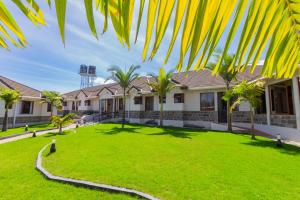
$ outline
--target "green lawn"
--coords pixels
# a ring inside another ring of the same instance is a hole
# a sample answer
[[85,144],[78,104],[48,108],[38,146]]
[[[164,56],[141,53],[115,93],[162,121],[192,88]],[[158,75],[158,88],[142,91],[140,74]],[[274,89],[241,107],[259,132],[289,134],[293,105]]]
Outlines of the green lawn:
[[[41,124],[29,125],[28,131],[35,131],[33,130],[39,131],[48,129],[55,128],[53,124],[47,123],[43,124]],[[11,135],[16,134],[20,134],[25,132],[25,126],[23,127],[14,128],[10,128],[5,132],[1,132],[0,130],[0,138],[2,137]]]
[[[122,199],[132,199],[126,195],[112,194],[106,192],[96,191],[55,182],[45,179],[35,168],[36,157],[39,150],[53,139],[54,135],[52,134],[37,136],[36,138],[29,138],[13,142],[1,144],[0,149],[0,200],[31,200],[29,199],[37,200],[60,200],[64,199],[71,200],[75,199],[80,200],[86,199],[90,200],[109,199],[107,200]],[[72,136],[72,131],[68,131],[66,135],[56,135],[56,139],[60,141],[68,138]]]
[[300,191],[300,149],[286,144],[283,149],[276,148],[273,141],[259,137],[257,141],[251,141],[250,136],[242,135],[237,135],[220,132],[170,128],[163,129],[144,126],[127,125],[123,131],[120,125],[110,124],[97,125],[79,128],[75,134],[71,131],[63,135],[54,136],[51,134],[0,145],[0,199],[52,199],[134,199],[130,196],[90,190],[50,181],[45,179],[34,168],[35,161],[38,151],[55,137],[57,141],[57,152],[47,156],[45,151],[44,160],[44,167],[54,174],[62,176],[137,189],[163,199],[269,199],[298,199]]
[[120,125],[107,124],[81,128],[77,133],[58,139],[57,144],[58,152],[46,157],[44,166],[54,174],[63,176],[126,187],[144,191],[162,199],[284,199],[298,199],[300,192],[300,149],[292,146],[287,146],[283,149],[276,148],[273,141],[259,137],[257,141],[251,141],[250,136],[242,135],[237,135],[219,132],[169,128],[165,129],[131,125],[122,131]]

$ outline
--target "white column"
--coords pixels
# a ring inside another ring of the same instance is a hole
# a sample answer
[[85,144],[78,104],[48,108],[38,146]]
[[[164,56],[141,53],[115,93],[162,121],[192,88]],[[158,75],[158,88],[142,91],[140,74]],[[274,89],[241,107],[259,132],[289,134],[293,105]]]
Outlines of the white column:
[[[130,121],[130,104],[131,104],[130,100],[130,96],[128,96],[128,100],[126,101],[128,104],[128,121]],[[124,105],[124,108],[126,112],[126,105]],[[126,97],[125,96],[125,98],[126,98]]]
[[102,108],[101,105],[102,107],[101,103],[101,99],[99,99],[99,112],[101,116],[102,110]]
[[113,98],[113,111],[112,116],[114,119],[115,107],[115,98]]
[[296,117],[297,129],[300,130],[300,102],[299,98],[300,100],[299,93],[299,84],[298,80],[299,81],[297,77],[296,76],[292,78],[293,86],[293,93],[294,103],[295,113]]
[[270,105],[270,101],[269,88],[267,85],[265,88],[265,93],[266,107],[267,123],[269,125],[271,125],[271,118]]
[[18,101],[17,103],[16,101],[14,110],[13,123],[13,127],[15,127],[16,122],[16,118],[18,107]]
[[218,111],[218,92],[214,92],[214,103],[215,111]]

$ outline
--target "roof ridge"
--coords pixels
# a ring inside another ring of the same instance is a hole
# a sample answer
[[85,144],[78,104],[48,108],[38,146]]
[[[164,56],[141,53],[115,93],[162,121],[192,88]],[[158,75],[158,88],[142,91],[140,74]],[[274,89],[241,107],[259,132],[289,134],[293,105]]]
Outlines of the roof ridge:
[[[2,80],[2,78],[7,79],[10,81],[14,82],[21,85],[36,91],[41,93],[41,91],[26,85],[19,82],[13,80],[4,76],[1,76],[0,74],[0,78],[2,82],[6,82]],[[13,87],[6,83],[5,85],[9,85],[9,87],[10,87],[15,90],[15,88],[13,88]]]

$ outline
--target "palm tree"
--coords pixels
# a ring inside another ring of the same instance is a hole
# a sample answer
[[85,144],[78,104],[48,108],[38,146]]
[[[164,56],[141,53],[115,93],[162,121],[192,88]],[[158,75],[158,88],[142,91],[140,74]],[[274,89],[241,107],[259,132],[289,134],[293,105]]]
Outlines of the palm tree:
[[[236,80],[236,78],[238,71],[234,68],[231,69],[232,63],[234,62],[235,56],[235,55],[226,54],[223,60],[222,59],[222,64],[220,67],[219,71],[217,72],[220,77],[224,80],[226,87],[226,92],[230,89],[230,85],[232,81]],[[229,108],[231,107],[231,103],[232,99],[228,99],[226,100],[227,106],[227,111],[226,109],[227,115],[227,125],[228,123],[227,130],[230,132],[232,132],[232,112],[230,112]],[[215,62],[212,62],[207,65],[207,69],[211,70],[213,71],[220,60],[222,55],[223,54],[219,51],[216,51],[214,55],[214,56],[216,60]]]
[[8,110],[13,104],[19,100],[20,96],[19,92],[16,91],[11,89],[5,88],[1,88],[0,91],[0,99],[4,101],[5,105],[5,113],[3,121],[2,130],[2,132],[7,131],[8,121]]
[[[112,24],[118,40],[129,48],[131,44],[130,39],[132,27],[136,27],[136,39],[140,33],[146,33],[139,38],[145,38],[142,54],[144,61],[149,54],[151,59],[156,55],[167,30],[173,29],[165,61],[170,56],[176,40],[180,42],[180,52],[177,61],[179,70],[187,59],[186,71],[192,68],[199,70],[204,67],[217,46],[221,45],[224,50],[220,62],[215,66],[215,71],[219,70],[222,62],[230,47],[234,47],[237,56],[233,64],[241,71],[251,62],[253,71],[262,55],[266,52],[262,75],[270,77],[285,78],[292,77],[298,67],[300,61],[299,50],[300,15],[299,13],[300,1],[290,0],[241,0],[223,1],[219,0],[195,1],[189,0],[150,1],[146,4],[144,0],[138,1],[128,0],[124,1],[116,0],[85,0],[84,5],[88,24],[93,35],[98,39],[97,29],[94,17],[94,11],[104,16],[103,33],[107,31],[108,24]],[[0,41],[0,47],[8,49],[7,41],[20,48],[26,46],[28,43],[18,24],[4,2],[0,0],[0,23],[2,27]],[[45,25],[44,14],[40,7],[43,1],[29,0],[25,1],[10,1],[30,20],[36,25]],[[73,1],[61,0],[47,0],[49,7],[54,3],[60,32],[63,43],[65,43],[65,20],[67,4]],[[136,22],[134,17],[135,5],[140,4]],[[142,17],[146,18],[146,25],[142,26]],[[175,18],[174,23],[170,23],[172,14]],[[150,50],[151,39],[154,45]],[[147,4],[148,9],[143,9]],[[107,23],[110,17],[111,23]],[[242,30],[242,34],[237,30]],[[132,26],[133,22],[137,24]]]
[[260,81],[255,82],[251,82],[243,81],[238,85],[233,88],[226,93],[225,98],[228,98],[237,97],[235,101],[232,105],[230,109],[232,110],[242,102],[246,101],[249,102],[250,106],[250,113],[251,127],[251,131],[252,139],[255,139],[254,126],[255,113],[255,109],[259,106],[261,102],[261,98],[260,98],[263,93],[264,89],[264,82]]
[[63,125],[67,124],[73,121],[72,119],[73,119],[75,115],[74,113],[70,113],[62,117],[58,116],[52,116],[50,120],[51,123],[58,128],[59,128],[59,132],[60,134],[62,133],[62,129]]
[[160,126],[163,126],[163,99],[169,91],[171,91],[174,87],[174,85],[172,81],[172,77],[173,73],[172,71],[167,72],[163,69],[165,68],[161,68],[160,67],[158,76],[154,74],[150,74],[150,76],[154,78],[156,80],[153,82],[149,81],[148,84],[152,89],[152,90],[156,91],[159,97],[160,107]]
[[60,93],[58,92],[52,91],[48,91],[46,90],[42,92],[43,97],[42,102],[43,103],[49,103],[51,106],[51,118],[53,115],[53,107],[56,107],[58,109],[62,109],[62,97]]
[[126,101],[125,97],[126,95],[126,91],[133,81],[139,76],[138,73],[135,73],[136,70],[140,68],[141,67],[137,65],[137,66],[132,65],[129,69],[128,71],[123,71],[120,67],[116,66],[113,66],[108,69],[108,71],[112,73],[111,77],[110,77],[106,80],[112,80],[119,84],[122,87],[123,91],[123,102],[122,121],[122,128],[124,128],[125,120],[125,115]]

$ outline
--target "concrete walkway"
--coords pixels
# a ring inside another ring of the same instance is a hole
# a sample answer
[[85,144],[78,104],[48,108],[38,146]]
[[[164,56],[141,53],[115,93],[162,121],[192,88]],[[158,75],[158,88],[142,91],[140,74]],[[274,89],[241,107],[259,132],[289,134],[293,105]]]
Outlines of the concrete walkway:
[[[5,139],[1,140],[0,139],[0,144],[1,144],[14,141],[19,140],[26,138],[32,137],[32,133],[28,133],[28,134],[21,135]],[[54,133],[60,131],[57,129],[51,129],[53,130],[38,131],[36,132],[36,136],[43,135],[49,133]],[[76,128],[76,124],[72,124],[68,126],[63,128],[63,131],[66,130],[72,129]]]

